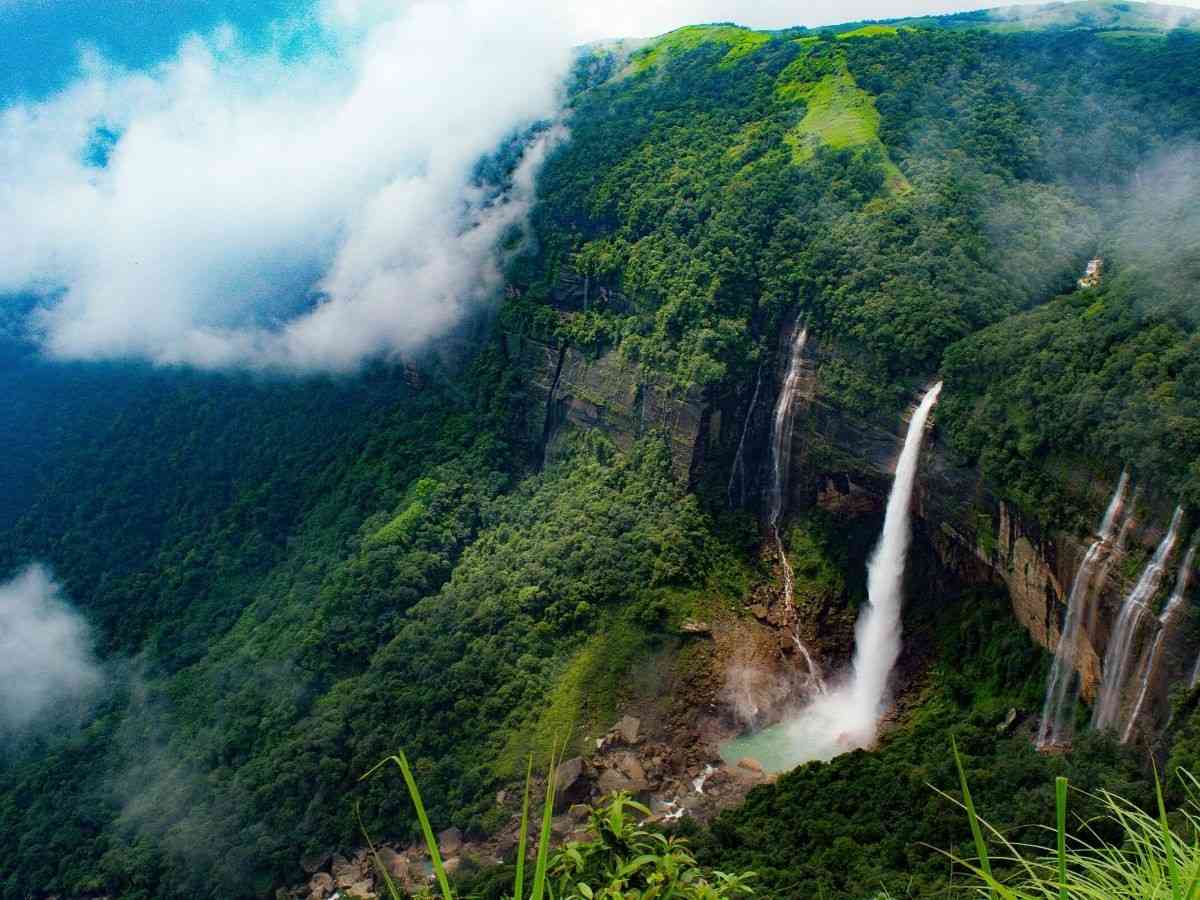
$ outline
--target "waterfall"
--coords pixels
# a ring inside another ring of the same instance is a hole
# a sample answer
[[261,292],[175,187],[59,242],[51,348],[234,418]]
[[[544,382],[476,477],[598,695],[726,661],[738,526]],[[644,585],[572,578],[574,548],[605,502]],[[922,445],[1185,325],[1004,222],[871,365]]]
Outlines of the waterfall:
[[1111,550],[1117,520],[1124,508],[1129,479],[1124,471],[1105,512],[1095,540],[1089,548],[1074,578],[1068,597],[1067,610],[1048,680],[1041,723],[1036,744],[1039,749],[1068,742],[1078,693],[1076,661],[1082,635],[1087,603],[1090,596],[1094,573],[1102,558],[1107,558]]
[[[741,433],[734,460],[727,489],[728,502],[731,509],[741,506],[744,501],[745,489],[745,478],[744,449],[747,436],[757,403],[761,387],[764,365],[760,363],[757,374],[754,389]],[[735,479],[739,486],[739,502],[735,504],[733,498],[733,491]]]
[[803,356],[808,336],[807,328],[797,318],[785,379],[775,406],[772,425],[770,453],[771,475],[768,491],[768,525],[777,532],[785,502],[794,423],[793,409],[796,391],[800,379]]
[[[798,316],[794,329],[788,365],[782,387],[773,414],[770,451],[771,475],[768,487],[768,523],[783,574],[785,614],[791,619],[794,614],[794,572],[787,557],[780,530],[780,523],[786,502],[788,477],[794,428],[794,402],[801,375],[802,364],[808,333]],[[812,684],[819,693],[825,693],[826,688],[822,673],[809,650],[793,630],[793,642],[806,663]]]
[[1108,643],[1104,659],[1102,678],[1093,718],[1093,727],[1100,729],[1115,727],[1120,713],[1121,702],[1127,680],[1131,654],[1138,629],[1148,609],[1147,605],[1159,588],[1165,571],[1165,565],[1174,548],[1183,514],[1182,508],[1177,508],[1167,532],[1132,590],[1123,602],[1118,619]]
[[1139,686],[1138,694],[1122,735],[1121,742],[1128,743],[1132,736],[1137,722],[1141,714],[1152,679],[1159,664],[1165,637],[1172,633],[1185,608],[1184,602],[1198,545],[1194,542],[1185,556],[1177,576],[1175,586],[1164,609],[1158,618],[1158,630],[1150,650],[1143,658],[1137,679]]
[[849,749],[873,747],[880,717],[885,710],[889,678],[901,651],[901,617],[903,576],[910,539],[910,508],[925,427],[942,388],[940,381],[927,392],[910,420],[887,504],[882,532],[868,565],[868,604],[856,624],[856,647],[850,679],[828,695],[816,699],[788,728],[793,740],[804,747],[804,759],[828,759]]

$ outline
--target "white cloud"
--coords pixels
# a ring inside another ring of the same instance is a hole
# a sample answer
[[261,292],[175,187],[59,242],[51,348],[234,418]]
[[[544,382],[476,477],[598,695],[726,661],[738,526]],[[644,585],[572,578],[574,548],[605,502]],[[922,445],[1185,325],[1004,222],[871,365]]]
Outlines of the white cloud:
[[[543,154],[548,135],[529,151],[516,192],[496,204],[470,185],[473,165],[513,130],[555,113],[558,84],[569,56],[556,15],[517,16],[497,0],[415,2],[343,45],[339,56],[316,54],[298,62],[242,53],[224,30],[208,39],[190,38],[174,60],[150,73],[122,73],[93,58],[83,79],[46,103],[7,109],[0,119],[0,231],[7,249],[0,261],[0,292],[40,288],[51,298],[35,318],[48,353],[65,358],[131,356],[208,366],[244,365],[302,369],[351,369],[365,356],[412,349],[457,319],[460,311],[496,285],[492,246],[506,227],[520,221],[531,194],[530,168]],[[120,135],[104,169],[85,160],[98,124]],[[316,308],[296,306],[306,293],[321,298]]]
[[90,631],[85,621],[62,600],[58,587],[42,567],[33,565],[12,581],[0,586],[0,730],[10,731],[24,729],[46,715],[59,711],[62,704],[80,700],[100,684],[101,676],[92,656]]
[[[557,131],[529,150],[517,189],[497,204],[470,185],[473,164],[515,129],[555,115],[570,45],[609,36],[646,36],[699,21],[732,20],[763,28],[961,10],[961,0],[817,0],[804,5],[776,0],[612,0],[604,4],[574,0],[320,0],[324,45],[299,59],[245,51],[229,27],[184,41],[174,58],[149,72],[120,71],[94,54],[85,57],[84,75],[47,101],[0,109],[0,293],[37,292],[44,301],[30,322],[49,355],[62,358],[134,357],[212,367],[350,370],[365,358],[406,353],[443,332],[499,284],[494,249],[497,236],[521,221],[532,197],[532,173]],[[100,126],[119,136],[104,168],[87,162]]]

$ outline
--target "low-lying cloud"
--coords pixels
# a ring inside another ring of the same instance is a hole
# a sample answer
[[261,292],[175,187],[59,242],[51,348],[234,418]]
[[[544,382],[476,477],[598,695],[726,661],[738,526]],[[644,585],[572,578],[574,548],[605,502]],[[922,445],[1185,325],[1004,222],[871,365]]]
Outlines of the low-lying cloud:
[[0,734],[20,732],[46,718],[57,716],[72,704],[83,701],[100,685],[102,678],[93,656],[90,630],[85,620],[64,601],[58,587],[44,568],[34,565],[0,588]]
[[515,132],[554,117],[570,50],[553,10],[516,12],[496,0],[439,0],[402,5],[387,14],[346,0],[326,7],[319,37],[301,58],[244,49],[231,29],[187,39],[174,59],[149,72],[122,71],[93,55],[82,78],[54,98],[0,111],[0,293],[37,292],[43,300],[29,320],[32,332],[49,356],[67,359],[142,357],[159,363],[292,370],[352,370],[366,357],[404,354],[442,332],[500,283],[494,248],[502,235],[524,221],[538,165],[563,129],[546,130],[528,144],[509,190],[501,194],[473,182],[475,163]]

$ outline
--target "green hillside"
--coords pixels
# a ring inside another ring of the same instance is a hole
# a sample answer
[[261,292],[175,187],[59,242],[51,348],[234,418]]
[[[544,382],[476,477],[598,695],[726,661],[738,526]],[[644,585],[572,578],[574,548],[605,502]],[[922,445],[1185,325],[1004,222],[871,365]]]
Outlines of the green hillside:
[[[1079,460],[1108,478],[1129,467],[1157,501],[1200,513],[1199,229],[1200,14],[1142,4],[1090,2],[820,30],[757,32],[727,24],[686,28],[636,47],[593,48],[576,63],[567,140],[541,170],[528,252],[511,261],[496,314],[468,329],[471,352],[461,370],[379,364],[358,375],[293,381],[117,366],[54,368],[5,337],[0,427],[19,437],[0,510],[0,572],[44,561],[92,623],[113,676],[84,723],[5,740],[0,775],[0,897],[263,898],[305,879],[299,859],[362,846],[356,806],[373,837],[407,841],[418,831],[399,782],[358,778],[401,747],[413,761],[433,822],[480,838],[507,825],[513,810],[496,801],[557,740],[584,754],[630,704],[652,702],[662,683],[684,684],[664,720],[715,703],[713,652],[685,623],[752,622],[748,609],[778,587],[759,529],[761,486],[731,510],[729,480],[741,430],[756,473],[766,468],[765,413],[749,407],[760,371],[773,397],[780,335],[800,317],[830,351],[820,364],[830,417],[897,423],[918,387],[945,378],[936,432],[954,463],[1039,528],[1087,532],[1098,503],[1063,473]],[[757,870],[759,897],[948,897],[953,876],[932,846],[970,852],[960,813],[931,790],[956,785],[949,738],[957,737],[990,818],[1004,827],[1049,819],[1055,773],[1148,802],[1152,783],[1142,757],[1097,735],[1066,756],[1036,754],[1025,736],[996,730],[1008,709],[1038,706],[1049,657],[1017,626],[997,585],[963,589],[957,573],[938,572],[924,532],[913,563],[927,591],[908,614],[915,641],[902,707],[878,753],[857,752],[783,776],[707,826],[685,825],[701,861],[729,871]],[[610,360],[635,376],[640,413],[651,384],[720,409],[702,420],[699,462],[679,475],[669,433],[577,428],[547,453],[548,404],[522,341]],[[795,512],[788,536],[808,625],[845,658],[879,510],[862,514],[853,533],[816,507]],[[1103,284],[1077,288],[1085,262],[1105,258]],[[1176,728],[1195,729],[1193,695]]]

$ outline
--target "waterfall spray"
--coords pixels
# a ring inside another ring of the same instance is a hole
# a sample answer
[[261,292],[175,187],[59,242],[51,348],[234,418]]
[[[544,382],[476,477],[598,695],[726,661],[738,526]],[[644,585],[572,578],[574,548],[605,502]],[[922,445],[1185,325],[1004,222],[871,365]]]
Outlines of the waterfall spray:
[[815,700],[789,728],[793,741],[805,746],[806,759],[828,759],[847,750],[874,746],[880,717],[887,707],[889,677],[901,650],[901,617],[903,576],[910,539],[910,509],[926,423],[943,386],[940,382],[927,392],[911,418],[889,497],[880,538],[868,565],[869,603],[857,622],[855,655],[850,679],[832,692]]
[[1183,514],[1182,508],[1177,508],[1168,530],[1132,591],[1125,599],[1105,653],[1101,683],[1093,716],[1093,727],[1100,729],[1115,727],[1119,718],[1121,703],[1127,680],[1134,640],[1141,623],[1148,610],[1148,602],[1158,590],[1165,572],[1165,565],[1174,548]]
[[1158,619],[1158,630],[1149,652],[1143,657],[1137,680],[1139,687],[1137,697],[1122,734],[1121,743],[1128,743],[1132,737],[1138,720],[1141,715],[1150,685],[1161,660],[1165,638],[1174,631],[1185,609],[1185,598],[1198,545],[1194,542],[1185,556],[1177,576],[1175,586],[1169,599]]
[[[788,473],[790,468],[792,441],[794,430],[794,402],[801,375],[803,356],[808,336],[807,329],[798,317],[795,325],[788,366],[773,416],[770,448],[771,476],[768,488],[768,522],[783,574],[785,611],[789,619],[794,617],[794,573],[787,556],[780,532],[780,523],[786,502]],[[825,693],[826,688],[822,673],[808,649],[793,629],[792,637],[797,650],[806,662],[813,687],[820,693]]]
[[1096,540],[1091,544],[1074,578],[1068,598],[1067,610],[1048,681],[1040,727],[1036,745],[1040,749],[1068,742],[1078,691],[1076,661],[1084,628],[1085,610],[1092,591],[1093,577],[1102,560],[1108,558],[1112,549],[1117,520],[1124,508],[1129,480],[1127,472],[1123,472],[1103,517]]

